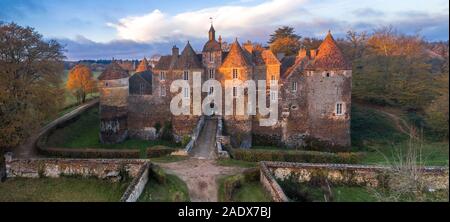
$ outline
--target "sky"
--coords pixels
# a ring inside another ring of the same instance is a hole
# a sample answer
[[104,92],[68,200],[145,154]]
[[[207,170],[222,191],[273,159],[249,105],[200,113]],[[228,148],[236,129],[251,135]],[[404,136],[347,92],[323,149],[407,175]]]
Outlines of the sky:
[[449,37],[449,0],[286,0],[197,0],[193,1],[177,0],[44,0],[0,0],[0,22],[14,22],[20,25],[33,27],[47,39],[56,39],[65,46],[65,53],[68,60],[93,59],[138,59],[156,54],[168,54],[174,44],[183,49],[188,39],[196,50],[200,50],[207,39],[211,18],[218,35],[222,35],[224,41],[230,42],[237,38],[242,42],[248,40],[266,44],[271,33],[278,27],[285,25],[294,27],[297,34],[307,37],[323,38],[329,29],[336,37],[344,37],[348,29],[371,32],[379,27],[391,25],[401,33],[419,35],[430,41],[447,41]]

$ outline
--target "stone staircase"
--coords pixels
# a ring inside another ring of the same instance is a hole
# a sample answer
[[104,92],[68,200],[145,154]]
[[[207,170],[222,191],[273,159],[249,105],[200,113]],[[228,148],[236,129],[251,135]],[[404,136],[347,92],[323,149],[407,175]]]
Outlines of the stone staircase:
[[190,153],[191,156],[195,158],[202,159],[215,159],[217,155],[215,151],[216,136],[217,126],[217,119],[213,117],[208,117],[206,118],[205,119],[205,123],[197,139],[196,145],[195,145]]

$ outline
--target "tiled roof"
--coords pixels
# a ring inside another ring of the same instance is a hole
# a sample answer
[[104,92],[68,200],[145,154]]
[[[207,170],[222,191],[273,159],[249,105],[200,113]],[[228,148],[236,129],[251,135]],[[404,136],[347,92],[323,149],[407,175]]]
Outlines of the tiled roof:
[[181,55],[176,62],[173,68],[174,69],[180,69],[178,70],[187,69],[201,69],[202,67],[202,65],[198,58],[196,53],[193,49],[189,42],[188,42]]
[[351,69],[351,65],[345,58],[342,52],[337,45],[335,41],[330,32],[328,34],[318,49],[318,52],[314,60],[306,69],[336,69],[347,70]]
[[150,70],[146,70],[144,71],[135,73],[132,78],[135,76],[137,77],[138,76],[149,83],[150,84],[152,84],[152,75],[153,75],[151,71]]
[[227,67],[239,67],[252,65],[251,56],[249,52],[243,50],[237,40],[231,45],[230,50],[222,65],[222,66]]
[[262,51],[262,57],[266,65],[278,65],[282,64],[280,62],[276,57],[271,50],[268,50],[266,49]]
[[120,79],[129,77],[129,75],[128,71],[124,70],[117,62],[113,61],[112,60],[111,64],[106,67],[105,72],[104,70],[98,78],[98,80],[109,80]]
[[145,57],[140,63],[137,68],[136,71],[137,72],[141,72],[149,70],[148,62]]

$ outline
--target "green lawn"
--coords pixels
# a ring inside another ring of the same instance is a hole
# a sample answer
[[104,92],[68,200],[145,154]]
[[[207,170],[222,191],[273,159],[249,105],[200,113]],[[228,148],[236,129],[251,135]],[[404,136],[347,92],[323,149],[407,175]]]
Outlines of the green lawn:
[[92,148],[115,149],[139,149],[144,152],[146,148],[158,145],[162,145],[170,147],[176,147],[176,145],[170,142],[164,141],[148,141],[144,140],[130,139],[118,144],[102,144],[99,139],[99,135],[100,131],[99,126],[99,111],[98,106],[87,111],[78,118],[77,120],[62,128],[57,129],[53,134],[49,136],[47,144],[52,147],[71,148]]
[[[270,196],[265,190],[259,181],[252,181],[250,182],[243,182],[239,188],[237,188],[232,198],[232,202],[270,202],[272,201]],[[225,188],[224,186],[225,180],[230,179],[237,175],[228,176],[224,177],[218,179],[219,188],[218,193],[218,200],[222,202],[226,200],[225,195]]]
[[366,151],[366,155],[361,164],[391,164],[406,156],[408,149],[412,149],[420,151],[421,163],[425,165],[431,165],[448,166],[449,160],[449,146],[448,142],[435,142],[426,138],[422,142],[414,141],[411,146],[408,136],[397,130],[390,118],[372,108],[364,107],[357,104],[352,104],[352,112],[351,133],[353,150],[357,150]]
[[166,182],[163,184],[158,183],[154,178],[150,178],[143,192],[139,198],[138,202],[190,202],[187,185],[180,179],[177,176],[169,174],[165,174]]
[[107,181],[94,178],[81,178],[64,177],[60,178],[41,178],[37,179],[19,178],[8,179],[5,183],[0,183],[0,202],[114,202],[119,201],[124,192],[128,186],[128,182],[122,182],[114,183]]

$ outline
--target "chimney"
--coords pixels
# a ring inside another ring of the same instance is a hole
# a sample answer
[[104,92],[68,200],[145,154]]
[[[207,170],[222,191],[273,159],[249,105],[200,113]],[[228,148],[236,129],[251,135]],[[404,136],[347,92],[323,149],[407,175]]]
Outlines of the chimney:
[[254,52],[253,51],[253,45],[249,39],[247,42],[243,44],[244,49],[248,51],[250,53]]
[[175,56],[178,57],[179,55],[179,48],[175,47],[177,46],[175,44],[172,49],[172,56],[175,57]]
[[307,52],[305,48],[301,48],[299,51],[298,56],[298,58],[302,59],[307,57]]
[[317,50],[310,50],[310,55],[311,59],[315,59],[315,58],[317,54]]

